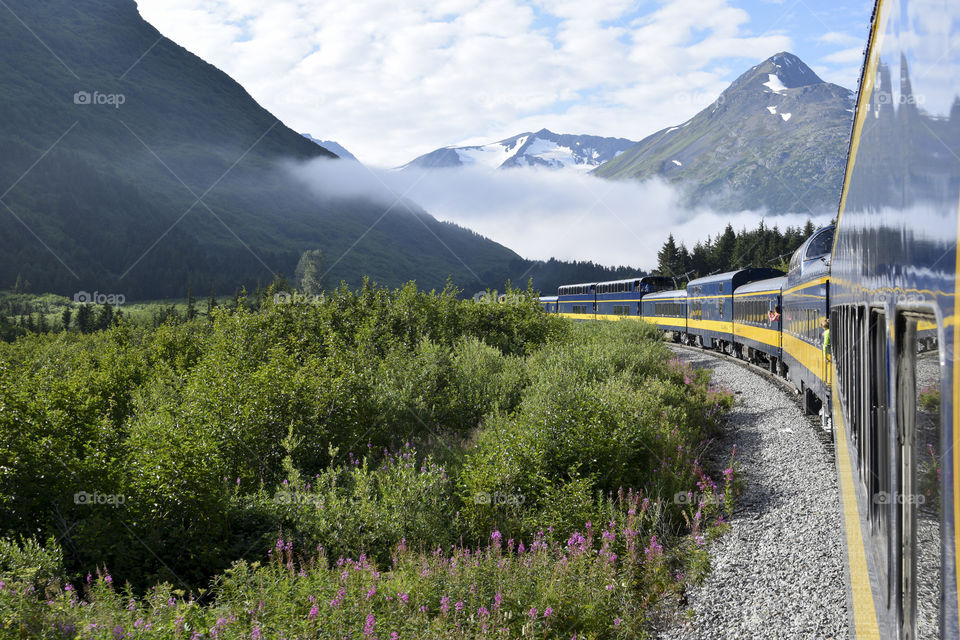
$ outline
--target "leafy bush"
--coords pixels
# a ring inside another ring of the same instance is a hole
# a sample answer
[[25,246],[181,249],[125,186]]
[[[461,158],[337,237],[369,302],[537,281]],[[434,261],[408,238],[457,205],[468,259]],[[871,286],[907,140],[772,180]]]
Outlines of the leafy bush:
[[474,535],[495,526],[512,535],[531,535],[532,522],[553,521],[562,532],[596,514],[596,498],[626,487],[643,487],[652,495],[671,496],[693,484],[695,448],[706,438],[714,426],[716,414],[732,403],[731,397],[710,388],[705,374],[679,365],[660,342],[653,342],[646,326],[580,325],[573,330],[570,343],[552,344],[527,360],[531,383],[515,413],[492,415],[468,458],[460,478],[465,517]]
[[[0,535],[57,537],[64,551],[39,563],[47,591],[61,588],[45,576],[67,576],[82,592],[64,590],[47,600],[0,588],[0,609],[18,612],[0,619],[0,629],[26,637],[104,637],[153,629],[172,636],[302,635],[322,627],[361,632],[371,614],[380,638],[389,630],[416,637],[464,637],[488,635],[561,637],[572,629],[591,637],[637,637],[651,608],[679,588],[677,574],[700,576],[705,569],[704,539],[717,528],[736,488],[732,464],[719,487],[699,465],[698,456],[732,398],[671,357],[654,329],[638,322],[579,324],[540,312],[530,293],[508,290],[510,305],[459,300],[455,291],[423,293],[411,285],[392,292],[366,284],[355,292],[344,287],[302,304],[273,302],[252,310],[241,297],[235,309],[216,308],[210,318],[145,328],[123,325],[89,335],[31,336],[0,348]],[[216,589],[197,602],[183,601],[189,591],[199,595],[216,575]],[[279,535],[285,541],[269,562],[265,552]],[[24,541],[17,557],[40,557]],[[377,597],[363,595],[376,583]]]

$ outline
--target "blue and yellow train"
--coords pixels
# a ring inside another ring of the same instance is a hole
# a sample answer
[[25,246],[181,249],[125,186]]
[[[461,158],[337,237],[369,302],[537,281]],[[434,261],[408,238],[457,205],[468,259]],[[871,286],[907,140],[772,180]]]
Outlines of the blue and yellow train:
[[640,295],[640,314],[598,313],[596,290],[610,283],[582,284],[584,299],[566,302],[575,292],[561,287],[555,308],[569,317],[640,318],[661,328],[675,340],[726,351],[787,378],[803,396],[805,409],[818,414],[833,429],[847,564],[851,638],[960,639],[960,606],[958,602],[960,531],[960,373],[960,297],[958,293],[960,255],[960,4],[938,0],[881,0],[876,3],[859,88],[836,226],[819,229],[792,257],[787,274],[741,270],[692,281],[682,290],[669,290],[661,283]]

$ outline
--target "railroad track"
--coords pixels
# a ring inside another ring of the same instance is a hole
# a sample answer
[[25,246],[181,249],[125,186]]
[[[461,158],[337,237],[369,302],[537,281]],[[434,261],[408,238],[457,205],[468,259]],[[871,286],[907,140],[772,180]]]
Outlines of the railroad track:
[[[792,403],[802,410],[803,408],[802,397],[791,383],[766,369],[725,353],[719,351],[675,343],[667,342],[668,347],[690,353],[702,354],[735,364],[761,376],[767,380],[776,384],[784,391]],[[807,421],[811,430],[820,442],[823,448],[824,453],[828,455],[832,462],[834,454],[834,447],[833,432],[824,430],[816,417],[807,416]]]

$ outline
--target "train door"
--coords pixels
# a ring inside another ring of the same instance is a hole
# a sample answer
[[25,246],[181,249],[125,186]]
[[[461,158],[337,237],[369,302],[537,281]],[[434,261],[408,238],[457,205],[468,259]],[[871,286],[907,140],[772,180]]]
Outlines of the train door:
[[904,640],[924,640],[942,637],[941,616],[943,593],[941,582],[941,551],[942,547],[941,514],[942,451],[941,426],[941,376],[939,352],[935,349],[920,351],[924,345],[918,335],[918,324],[935,322],[932,317],[909,313],[898,316],[897,327],[898,362],[897,369],[897,443],[901,489],[894,503],[899,540],[897,597],[900,638]]

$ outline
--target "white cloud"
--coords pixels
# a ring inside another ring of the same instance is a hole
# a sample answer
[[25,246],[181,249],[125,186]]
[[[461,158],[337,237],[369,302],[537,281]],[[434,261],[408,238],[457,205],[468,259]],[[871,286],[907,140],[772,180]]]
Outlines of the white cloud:
[[864,50],[862,46],[858,46],[834,52],[821,58],[822,62],[834,64],[841,64],[862,63],[864,58]]
[[850,47],[854,46],[858,46],[863,50],[864,41],[864,37],[858,37],[845,33],[834,31],[825,33],[816,39],[819,43]]
[[236,78],[261,103],[295,129],[337,141],[370,163],[388,166],[401,164],[420,154],[468,138],[494,140],[544,126],[564,132],[641,138],[660,128],[683,121],[711,102],[727,84],[730,59],[754,62],[791,46],[791,37],[783,33],[750,34],[746,27],[750,15],[723,0],[678,0],[660,3],[645,15],[637,16],[633,0],[406,0],[401,3],[373,0],[342,2],[322,0],[138,0],[141,13],[162,32]]
[[[372,170],[354,163],[320,160],[293,168],[294,173],[320,193],[344,196],[361,195],[375,198],[388,208],[401,194],[418,203],[437,218],[464,225],[515,250],[524,257],[538,259],[591,260],[609,265],[626,265],[649,269],[656,266],[657,252],[669,233],[689,247],[721,231],[729,221],[735,229],[754,228],[764,217],[768,226],[803,226],[810,214],[770,216],[759,210],[727,214],[703,208],[688,209],[682,206],[677,190],[660,180],[611,182],[590,176],[527,168],[504,171],[469,167],[422,172]],[[825,215],[814,222],[827,223],[830,215]]]

